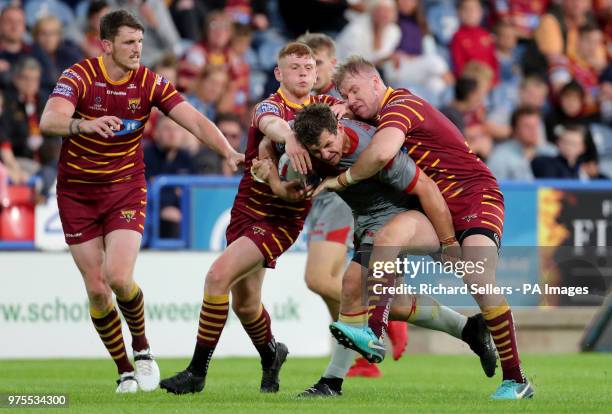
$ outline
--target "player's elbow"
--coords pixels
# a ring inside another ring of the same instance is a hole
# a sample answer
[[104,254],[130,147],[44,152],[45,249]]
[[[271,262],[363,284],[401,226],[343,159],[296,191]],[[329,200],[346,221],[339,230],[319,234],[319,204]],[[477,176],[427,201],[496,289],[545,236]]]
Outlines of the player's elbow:
[[413,186],[413,190],[410,192],[415,195],[422,200],[426,198],[431,198],[435,193],[439,191],[435,183],[432,179],[420,170],[415,184],[414,182]]
[[52,127],[51,122],[52,117],[49,113],[45,111],[42,115],[40,120],[39,123],[39,127],[42,134],[47,135],[52,135],[52,130],[51,132]]

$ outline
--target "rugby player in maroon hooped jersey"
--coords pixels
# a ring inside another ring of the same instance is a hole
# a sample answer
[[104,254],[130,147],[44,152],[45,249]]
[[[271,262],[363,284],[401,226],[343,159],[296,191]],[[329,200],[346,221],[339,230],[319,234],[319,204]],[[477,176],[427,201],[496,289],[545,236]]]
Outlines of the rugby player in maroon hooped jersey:
[[[117,366],[119,376],[117,393],[132,393],[138,390],[151,391],[159,386],[159,369],[151,354],[145,331],[143,292],[133,280],[133,271],[143,232],[146,207],[146,186],[141,142],[143,129],[154,105],[226,159],[233,169],[244,160],[244,155],[236,152],[214,124],[182,99],[170,82],[140,64],[144,28],[132,15],[122,9],[104,15],[99,26],[104,52],[102,56],[76,63],[62,73],[42,114],[40,125],[44,133],[63,136],[59,165],[57,189],[58,206],[66,241],[75,262],[83,277],[89,300],[91,318],[100,337]],[[135,370],[129,359],[123,339],[119,314],[112,301],[112,292],[116,295],[119,309],[125,318],[131,333]]]
[[[344,102],[329,96],[310,96],[316,77],[316,66],[311,49],[303,43],[291,42],[279,51],[275,75],[280,84],[278,91],[255,106],[248,135],[244,173],[231,212],[231,220],[226,232],[228,246],[212,265],[206,276],[195,350],[189,366],[184,370],[171,377],[161,380],[160,387],[172,393],[179,394],[199,392],[203,390],[209,364],[226,321],[229,309],[229,294],[232,294],[232,307],[261,357],[262,373],[260,391],[266,393],[279,391],[279,371],[289,352],[283,343],[277,343],[272,333],[270,316],[261,302],[261,291],[265,268],[274,268],[277,258],[292,245],[299,235],[310,207],[310,200],[305,199],[306,193],[296,189],[300,182],[281,183],[273,189],[267,184],[257,181],[251,174],[251,167],[259,155],[259,147],[265,136],[277,143],[283,143],[294,164],[306,169],[310,164],[307,152],[296,139],[288,121],[294,119],[296,112],[310,103],[328,103],[339,117],[345,112]],[[276,151],[270,144],[269,151]]]
[[[335,77],[336,84],[343,96],[347,98],[350,110],[359,118],[373,122],[377,125],[377,132],[369,145],[358,158],[354,165],[338,176],[326,179],[319,187],[315,193],[324,189],[336,191],[361,180],[367,179],[385,167],[403,147],[421,169],[435,180],[452,214],[457,239],[461,245],[461,260],[487,263],[483,274],[472,273],[464,277],[465,283],[481,288],[484,293],[472,294],[480,307],[499,354],[503,373],[502,384],[491,397],[495,399],[509,399],[513,400],[532,397],[535,391],[521,370],[512,313],[504,295],[489,293],[495,282],[495,270],[497,262],[497,253],[502,235],[504,212],[503,196],[495,179],[486,166],[471,150],[461,134],[448,119],[427,102],[404,89],[394,89],[386,87],[373,64],[360,57],[353,56],[338,68]],[[384,321],[369,319],[369,328],[348,330],[345,335],[368,347],[368,335],[375,341],[383,335],[385,330]],[[451,245],[457,240],[446,240],[442,244]]]

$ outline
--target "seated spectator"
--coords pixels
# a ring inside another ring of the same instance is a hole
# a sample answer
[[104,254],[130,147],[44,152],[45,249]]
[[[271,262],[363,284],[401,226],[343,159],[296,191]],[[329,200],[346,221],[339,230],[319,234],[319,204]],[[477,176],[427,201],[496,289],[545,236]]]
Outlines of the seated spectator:
[[487,65],[493,71],[493,83],[496,84],[499,78],[499,64],[495,53],[495,49],[493,37],[489,32],[480,26],[483,15],[482,7],[479,0],[460,0],[458,3],[458,12],[461,25],[453,37],[450,44],[450,49],[454,74],[458,77],[463,75],[464,67],[470,61],[478,61]]
[[[173,84],[176,84],[177,72],[176,66],[178,61],[173,53],[167,53],[162,56],[160,60],[154,64],[152,68],[154,72],[162,76]],[[157,108],[153,108],[153,109],[143,131],[143,140],[150,141],[153,139],[153,135],[160,112]]]
[[233,33],[230,41],[228,53],[228,66],[230,78],[229,87],[226,93],[233,96],[233,106],[230,111],[239,114],[245,114],[248,108],[250,87],[249,89],[250,67],[246,55],[250,48],[252,37],[252,33],[250,27],[236,22],[233,27]]
[[484,110],[482,93],[477,80],[467,77],[460,77],[455,84],[455,98],[449,105],[441,108],[441,112],[453,122],[466,138],[471,150],[478,154],[481,158],[486,159],[492,148],[493,144],[491,137],[486,132],[486,127],[484,123]]
[[[183,141],[185,130],[170,118],[165,116],[161,115],[154,134],[154,142],[146,146],[144,150],[145,174],[147,181],[154,180],[156,176],[169,174],[174,175],[194,173],[193,166],[190,154],[181,148]],[[181,236],[180,229],[182,214],[180,208],[180,188],[164,187],[160,195],[160,217],[155,219],[160,219],[160,238],[177,238]]]
[[39,158],[39,151],[44,141],[39,128],[39,120],[48,97],[40,88],[41,69],[39,64],[33,57],[26,57],[15,64],[13,68],[13,80],[14,86],[8,89],[5,94],[5,102],[3,116],[3,133],[6,139],[5,150],[10,145],[10,151],[19,164],[20,168],[28,177],[36,173],[40,169]]
[[32,32],[34,42],[31,52],[32,56],[37,59],[42,68],[41,87],[49,95],[63,70],[69,67],[73,64],[82,60],[83,56],[80,50],[75,45],[70,42],[63,40],[62,31],[62,25],[59,19],[54,16],[47,16],[38,20],[35,25]]
[[603,37],[602,33],[596,25],[587,23],[579,28],[579,37],[575,55],[555,62],[550,71],[550,79],[554,92],[558,92],[563,86],[573,79],[577,81],[582,87],[585,92],[585,105],[584,112],[587,114],[595,114],[598,110],[597,100],[599,93],[599,77],[605,68],[606,64],[605,56],[598,55],[597,51],[603,48]]
[[475,79],[467,77],[460,77],[457,81],[454,87],[454,100],[447,106],[440,108],[440,111],[459,129],[461,133],[465,135],[466,123],[466,114],[470,113],[477,110],[481,103],[481,98],[479,90],[478,83]]
[[580,165],[579,176],[580,180],[608,180],[611,178],[601,172],[599,162],[599,158],[597,152],[593,152],[590,154],[584,153],[586,154],[582,156]]
[[224,98],[224,92],[226,91],[228,82],[228,75],[226,70],[223,66],[211,65],[207,65],[198,78],[192,93],[186,94],[186,99],[200,112],[205,115],[210,119],[215,119],[218,107],[222,98]]
[[4,94],[0,92],[0,167],[3,176],[0,179],[0,186],[5,186],[8,179],[17,184],[22,184],[28,181],[29,176],[26,172],[22,170],[17,161],[12,150],[12,143],[7,134],[7,129],[4,125],[5,121],[4,110]]
[[437,53],[435,41],[431,35],[419,0],[398,0],[398,7],[399,16],[398,23],[401,33],[400,43],[391,60],[384,65],[384,72],[387,82],[394,87],[406,87],[420,95],[424,95],[429,101],[434,103],[438,101],[443,93],[454,83],[454,79],[445,60]]
[[12,67],[16,62],[29,54],[30,50],[30,46],[23,41],[26,35],[25,16],[22,8],[15,5],[8,5],[0,11],[0,89],[9,86]]
[[228,48],[232,33],[232,23],[229,17],[221,11],[213,11],[207,15],[204,25],[203,35],[203,40],[191,46],[179,63],[178,70],[178,79],[177,81],[179,89],[188,93],[193,91],[195,81],[198,76],[206,66],[211,65],[225,67],[228,63]]
[[[588,125],[596,120],[596,117],[585,115],[585,92],[581,85],[573,79],[561,89],[559,94],[558,103],[554,105],[550,113],[546,118],[546,128],[547,138],[550,142],[554,142],[558,134],[557,128],[561,128],[563,125],[574,124],[582,125],[588,128]],[[586,142],[592,141],[589,137]],[[590,135],[587,130],[587,134]]]
[[401,32],[396,22],[397,18],[396,2],[392,0],[373,0],[369,8],[369,12],[357,17],[343,28],[336,40],[339,59],[343,59],[351,55],[359,55],[372,62],[377,66],[389,59],[399,44],[401,37]]
[[[199,151],[195,154],[193,162],[195,171],[199,174],[212,174],[228,176],[237,175],[242,175],[242,167],[238,171],[234,173],[222,157],[213,151],[207,148],[200,146]],[[244,140],[244,131],[240,121],[240,117],[231,113],[220,113],[215,120],[215,123],[234,149],[243,152],[242,144]]]
[[501,22],[496,25],[494,30],[495,36],[495,50],[497,59],[499,63],[500,77],[500,82],[513,84],[510,86],[515,88],[521,78],[520,67],[520,62],[521,54],[517,44],[517,35],[513,24]]
[[579,125],[568,125],[559,130],[559,132],[556,143],[559,153],[557,157],[545,156],[539,156],[534,158],[531,163],[533,174],[537,178],[579,179],[579,162],[585,151],[585,128]]
[[612,64],[609,64],[607,68],[603,72],[600,76],[599,82],[600,80],[601,91],[599,96],[600,108],[600,114],[602,121],[612,126]]
[[107,14],[110,10],[110,7],[105,0],[94,0],[91,1],[87,10],[85,32],[81,47],[86,58],[90,58],[99,56],[103,54],[103,49],[102,42],[100,38],[100,21],[103,15]]
[[[509,125],[513,112],[519,107],[527,106],[537,108],[543,119],[548,110],[548,101],[549,91],[548,84],[545,78],[537,74],[530,74],[523,78],[520,83],[518,89],[508,89],[504,91],[496,88],[492,91],[490,98],[490,106],[488,116],[488,120],[497,124],[505,125]],[[543,139],[546,140],[546,135],[543,121],[542,120],[541,132]]]
[[[540,18],[540,23],[533,35],[539,50],[547,59],[551,65],[566,57],[572,58],[576,55],[578,39],[578,31],[581,26],[588,23],[596,23],[591,12],[591,0],[562,0],[559,5],[552,5],[548,12]],[[597,51],[597,56],[605,56],[605,51],[603,48]]]
[[514,112],[511,120],[512,134],[512,138],[495,146],[487,162],[491,171],[498,180],[533,180],[533,174],[531,170],[531,162],[536,155],[541,155],[540,146],[542,144],[540,140],[539,128],[542,121],[540,113],[537,108],[529,107],[521,107]]
[[541,16],[545,13],[551,0],[496,0],[490,2],[492,6],[492,11],[496,21],[511,24],[514,28],[518,37],[522,39],[531,39],[535,30],[539,24]]

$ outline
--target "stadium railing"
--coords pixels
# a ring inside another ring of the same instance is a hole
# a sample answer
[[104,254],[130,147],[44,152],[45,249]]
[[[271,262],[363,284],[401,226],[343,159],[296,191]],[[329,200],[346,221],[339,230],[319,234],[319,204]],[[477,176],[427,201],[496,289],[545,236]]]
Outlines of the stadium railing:
[[[240,177],[185,175],[163,175],[155,178],[148,186],[147,224],[142,245],[152,249],[164,250],[181,249],[202,249],[202,246],[194,246],[193,242],[195,233],[202,231],[194,228],[194,217],[201,213],[201,208],[207,208],[200,198],[197,204],[191,197],[196,189],[223,189],[233,191],[237,189]],[[537,191],[542,188],[550,188],[562,191],[573,191],[599,193],[598,198],[603,199],[608,191],[612,195],[612,181],[593,181],[587,182],[575,180],[538,180],[531,182],[504,181],[499,184],[506,195],[508,209],[507,220],[512,218],[511,204],[520,205],[522,201],[518,195],[522,196],[526,193],[530,193],[532,198],[537,198]],[[160,203],[161,190],[166,187],[177,187],[181,188],[180,205],[182,216],[180,238],[161,238],[160,214],[162,207]],[[35,248],[34,240],[16,241],[0,241],[0,250],[30,250]],[[231,204],[227,197],[224,201],[224,208],[230,209]],[[34,186],[36,182],[32,181],[28,185]],[[612,197],[611,195],[610,207],[612,210]],[[537,217],[537,210],[533,214]]]

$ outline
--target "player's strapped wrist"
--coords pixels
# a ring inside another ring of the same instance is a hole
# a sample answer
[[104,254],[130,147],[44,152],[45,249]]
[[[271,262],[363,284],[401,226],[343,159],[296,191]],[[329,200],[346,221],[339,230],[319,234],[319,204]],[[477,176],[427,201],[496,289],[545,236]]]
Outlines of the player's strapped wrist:
[[81,132],[80,124],[84,121],[81,119],[72,119],[69,123],[69,135],[80,134]]
[[450,246],[457,245],[459,244],[455,236],[450,236],[440,241],[440,245],[443,250],[448,247]]
[[356,183],[356,180],[353,179],[350,172],[350,168],[345,171],[339,175],[337,179],[339,184],[343,187],[347,187],[351,185]]

